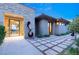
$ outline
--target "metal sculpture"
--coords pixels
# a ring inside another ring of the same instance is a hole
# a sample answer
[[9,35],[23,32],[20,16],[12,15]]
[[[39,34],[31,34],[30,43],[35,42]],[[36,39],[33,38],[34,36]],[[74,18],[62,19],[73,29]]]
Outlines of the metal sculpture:
[[29,30],[28,35],[29,37],[33,37],[33,32],[31,32],[31,29],[29,25],[32,23],[29,21],[27,23],[27,26]]

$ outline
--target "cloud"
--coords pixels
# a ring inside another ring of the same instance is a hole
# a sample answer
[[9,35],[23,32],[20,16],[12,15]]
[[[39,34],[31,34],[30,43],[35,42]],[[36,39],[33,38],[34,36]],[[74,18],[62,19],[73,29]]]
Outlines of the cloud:
[[43,10],[45,11],[51,11],[53,9],[50,7],[48,7]]

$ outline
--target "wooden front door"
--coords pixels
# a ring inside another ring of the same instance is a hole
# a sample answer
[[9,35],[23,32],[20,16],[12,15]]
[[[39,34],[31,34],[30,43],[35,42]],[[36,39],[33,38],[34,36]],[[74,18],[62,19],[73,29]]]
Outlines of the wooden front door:
[[19,17],[15,17],[9,16],[6,15],[4,19],[4,23],[6,34],[6,36],[10,37],[17,36],[23,36],[24,34],[24,19]]

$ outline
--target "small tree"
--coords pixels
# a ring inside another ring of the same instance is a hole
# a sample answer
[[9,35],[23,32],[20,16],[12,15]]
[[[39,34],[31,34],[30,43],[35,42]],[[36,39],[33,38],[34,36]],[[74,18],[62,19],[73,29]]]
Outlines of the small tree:
[[0,45],[1,45],[4,39],[5,35],[5,27],[2,25],[0,25]]
[[[79,16],[77,16],[69,25],[69,29],[71,32],[78,33],[79,33]],[[77,47],[73,47],[68,51],[72,54],[79,55],[79,37],[77,40],[76,35],[75,33],[75,45]]]
[[[79,33],[79,16],[77,16],[69,25],[69,27],[68,27],[70,31],[75,33]],[[75,38],[76,40],[76,36],[75,34]]]

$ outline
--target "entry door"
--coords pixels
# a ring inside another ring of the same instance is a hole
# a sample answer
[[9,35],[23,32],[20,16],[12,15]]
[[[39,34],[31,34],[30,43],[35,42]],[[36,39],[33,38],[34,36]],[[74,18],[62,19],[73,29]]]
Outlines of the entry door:
[[6,33],[6,37],[21,36],[24,36],[24,18],[17,17],[9,16],[5,15],[4,22],[5,29]]
[[16,19],[9,19],[9,35],[12,36],[19,36],[20,34],[20,21]]

